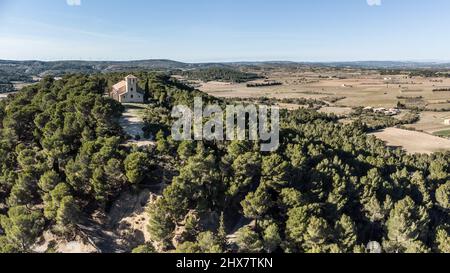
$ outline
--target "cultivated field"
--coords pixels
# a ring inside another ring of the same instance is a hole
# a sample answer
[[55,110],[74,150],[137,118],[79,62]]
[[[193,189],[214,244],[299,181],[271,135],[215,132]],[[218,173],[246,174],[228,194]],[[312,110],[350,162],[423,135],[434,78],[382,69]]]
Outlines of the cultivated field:
[[444,122],[446,119],[450,119],[450,112],[430,112],[426,111],[421,113],[421,117],[420,121],[415,124],[409,125],[407,126],[413,128],[416,130],[421,131],[427,132],[425,133],[433,134],[440,131],[446,130],[450,130],[450,126],[445,125]]
[[[450,89],[450,78],[439,78],[411,77],[407,74],[401,75],[381,75],[378,71],[351,69],[329,69],[324,68],[311,70],[274,70],[259,72],[266,78],[251,83],[262,83],[266,81],[281,81],[282,85],[263,87],[247,87],[247,83],[199,82],[195,82],[199,89],[213,96],[225,98],[242,98],[247,99],[264,97],[279,99],[291,99],[300,98],[321,100],[327,102],[327,105],[318,111],[345,117],[354,111],[358,107],[378,107],[389,108],[396,107],[400,103],[408,107],[418,107],[427,110],[420,113],[420,122],[406,126],[421,132],[416,132],[390,128],[374,135],[394,146],[401,146],[410,153],[430,153],[439,151],[450,150],[450,140],[432,135],[449,136],[450,126],[444,125],[444,120],[450,118],[450,112],[440,112],[444,109],[450,109],[450,91],[435,92],[437,89]],[[279,103],[280,108],[295,109],[304,105]],[[396,117],[398,118],[410,111],[404,111]],[[330,98],[336,98],[336,101],[330,102]],[[257,71],[248,71],[257,73]]]
[[301,72],[276,72],[268,74],[268,80],[281,82],[284,84],[280,86],[253,88],[248,88],[245,83],[228,83],[214,82],[200,83],[200,90],[204,91],[212,95],[220,97],[233,97],[252,98],[265,96],[276,98],[310,98],[319,99],[331,96],[347,97],[335,105],[353,107],[361,106],[384,107],[392,107],[396,105],[400,97],[422,97],[421,102],[431,107],[443,108],[449,104],[450,96],[450,92],[433,92],[434,89],[450,88],[450,78],[442,79],[417,77],[411,78],[406,75],[401,75],[383,76],[376,72],[351,72],[345,73],[339,72],[325,72],[321,73]]
[[411,153],[422,153],[429,154],[442,151],[450,150],[450,140],[434,136],[424,133],[413,131],[404,130],[395,128],[389,128],[373,134],[373,135],[382,140],[386,142],[388,146],[398,147],[402,147],[406,152]]
[[335,107],[329,106],[331,107],[324,107],[319,110],[321,112],[327,114],[334,114],[338,116],[343,116],[351,114],[353,112],[352,108],[348,107]]

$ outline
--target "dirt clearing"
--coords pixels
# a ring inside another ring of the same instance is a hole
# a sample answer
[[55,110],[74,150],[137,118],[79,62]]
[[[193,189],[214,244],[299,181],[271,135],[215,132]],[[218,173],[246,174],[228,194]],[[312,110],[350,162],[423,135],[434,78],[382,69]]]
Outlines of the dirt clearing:
[[147,106],[143,104],[124,104],[125,108],[126,108],[119,122],[121,126],[124,130],[131,138],[125,145],[135,145],[139,147],[153,145],[156,143],[149,139],[145,139],[143,128],[145,126],[143,118],[145,110]]
[[411,154],[417,153],[428,154],[437,152],[450,151],[450,140],[434,136],[424,133],[413,131],[404,130],[396,128],[389,128],[373,134],[371,134],[386,142],[388,146],[398,147],[402,147],[405,151]]

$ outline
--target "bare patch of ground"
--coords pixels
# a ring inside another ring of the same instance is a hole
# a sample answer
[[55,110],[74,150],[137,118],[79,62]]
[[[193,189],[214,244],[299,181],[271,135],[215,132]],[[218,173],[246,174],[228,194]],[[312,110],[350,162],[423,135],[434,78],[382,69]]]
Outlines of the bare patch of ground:
[[[130,252],[136,247],[149,241],[150,237],[147,230],[148,218],[148,209],[152,202],[156,201],[158,196],[150,191],[149,188],[138,193],[128,192],[123,193],[113,204],[109,212],[105,215],[97,215],[91,219],[85,219],[82,224],[78,225],[76,235],[69,241],[57,236],[49,231],[45,232],[34,249],[35,252],[41,253],[49,251],[60,253],[119,253]],[[163,185],[155,185],[152,190],[159,192]]]
[[147,140],[128,140],[125,144],[124,146],[133,147],[131,146],[141,147],[152,146],[156,146],[156,142],[155,141]]
[[431,135],[424,133],[413,131],[406,130],[395,128],[388,128],[387,129],[371,134],[382,140],[385,141],[388,146],[398,147],[402,147],[405,151],[411,154],[419,153],[424,154],[429,154],[437,152],[450,151],[450,140]]
[[333,107],[329,106],[331,107],[323,107],[318,111],[327,114],[334,114],[338,116],[345,116],[351,114],[353,111],[353,109],[348,107]]
[[15,94],[17,92],[11,92],[7,93],[1,93],[0,96],[0,100],[6,99],[9,95]]
[[127,193],[122,194],[118,200],[116,201],[108,214],[108,228],[114,231],[124,243],[128,244],[130,250],[149,241],[150,239],[150,235],[147,230],[147,226],[149,219],[147,214],[150,205],[157,200],[158,196],[152,193],[148,190],[145,190],[139,194]]
[[120,124],[126,133],[132,137],[139,136],[143,137],[143,133],[144,122],[142,117],[144,109],[137,105],[131,104],[124,104],[125,108],[125,112],[123,114],[121,119],[120,120]]
[[130,140],[124,145],[130,146],[134,145],[140,147],[144,146],[155,145],[155,142],[144,137],[144,133],[143,129],[145,125],[143,119],[144,112],[147,106],[143,104],[124,104],[125,108],[125,112],[123,114],[119,122],[124,131],[130,136]]
[[11,82],[16,90],[20,90],[25,87],[35,84],[35,83],[24,82],[16,81],[15,82]]
[[44,253],[49,251],[53,252],[62,253],[74,254],[79,253],[99,253],[100,251],[92,244],[88,240],[84,240],[81,236],[75,236],[71,241],[64,240],[54,234],[50,231],[46,231],[42,236],[39,241],[33,249],[34,252],[39,253]]

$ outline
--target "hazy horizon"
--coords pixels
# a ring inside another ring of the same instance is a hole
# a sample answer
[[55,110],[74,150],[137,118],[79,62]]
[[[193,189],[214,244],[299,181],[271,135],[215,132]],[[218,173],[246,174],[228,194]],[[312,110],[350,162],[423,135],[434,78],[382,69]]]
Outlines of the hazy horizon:
[[149,58],[145,59],[125,59],[121,60],[107,59],[102,60],[98,59],[47,59],[49,60],[41,59],[4,59],[0,58],[0,61],[25,62],[34,62],[32,61],[41,62],[129,62],[152,61],[168,61],[191,64],[219,63],[221,64],[232,63],[297,63],[340,63],[353,63],[376,62],[381,62],[415,63],[421,63],[428,64],[426,63],[445,64],[450,63],[450,60],[387,60],[380,59],[382,60],[344,60],[320,61],[322,60],[314,61],[292,60],[274,60],[270,59],[264,60],[234,60],[224,61],[216,60],[196,62],[182,61],[174,59]]

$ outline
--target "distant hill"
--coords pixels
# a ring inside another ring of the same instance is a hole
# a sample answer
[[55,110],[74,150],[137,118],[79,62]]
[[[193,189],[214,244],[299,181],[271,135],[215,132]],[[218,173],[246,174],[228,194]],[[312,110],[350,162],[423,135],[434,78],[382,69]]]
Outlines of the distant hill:
[[367,69],[371,68],[376,69],[450,69],[450,63],[416,62],[375,61],[347,62],[291,62],[281,61],[259,62],[239,62],[217,63],[184,63],[171,60],[157,59],[152,60],[120,61],[36,61],[33,60],[27,61],[0,60],[0,81],[8,82],[29,80],[33,76],[44,76],[48,75],[59,76],[69,73],[98,73],[117,72],[139,70],[185,70],[213,68],[264,67],[309,67],[313,66],[363,68]]
[[49,62],[39,61],[0,61],[0,71],[20,73],[28,75],[41,76],[50,75],[59,76],[68,73],[84,73],[107,72],[114,72],[130,70],[155,69],[185,69],[190,67],[191,65],[168,60],[154,60],[132,61],[117,62],[113,61],[53,61]]
[[345,67],[362,68],[385,69],[450,69],[450,63],[426,62],[412,62],[390,61],[359,61],[355,62],[341,62],[321,63],[317,63],[328,66]]

